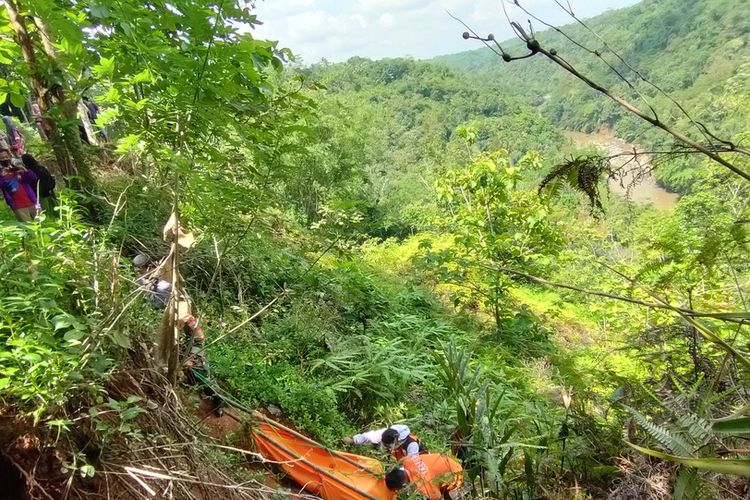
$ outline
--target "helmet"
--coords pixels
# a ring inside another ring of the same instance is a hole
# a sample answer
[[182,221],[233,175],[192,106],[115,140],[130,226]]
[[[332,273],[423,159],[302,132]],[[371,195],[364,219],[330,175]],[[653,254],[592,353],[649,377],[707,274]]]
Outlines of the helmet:
[[141,253],[136,256],[133,260],[133,265],[136,267],[142,267],[146,265],[150,262],[150,258],[148,255]]

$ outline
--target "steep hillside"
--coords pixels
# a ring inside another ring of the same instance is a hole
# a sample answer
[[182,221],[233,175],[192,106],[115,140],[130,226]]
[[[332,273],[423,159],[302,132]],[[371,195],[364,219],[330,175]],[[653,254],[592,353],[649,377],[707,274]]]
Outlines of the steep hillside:
[[[322,478],[270,477],[317,457],[330,474],[355,482],[362,471],[382,494],[365,498],[395,499],[400,469],[382,481],[413,437],[389,454],[384,447],[356,446],[355,433],[405,423],[430,451],[462,460],[464,489],[453,498],[682,498],[750,498],[748,435],[750,248],[750,187],[745,179],[705,162],[675,206],[665,211],[627,201],[599,184],[604,168],[593,154],[564,172],[559,160],[580,153],[555,124],[587,130],[612,125],[624,135],[639,136],[635,122],[541,59],[469,66],[487,54],[455,56],[455,67],[403,59],[290,67],[288,51],[239,29],[258,22],[244,0],[173,0],[168,3],[16,0],[5,2],[0,50],[8,99],[41,114],[30,124],[5,120],[8,149],[0,148],[0,183],[7,208],[0,210],[0,481],[2,498],[279,498],[321,492]],[[730,1],[684,5],[664,0],[597,19],[596,28],[703,117],[719,117],[728,134],[750,114],[743,67],[745,20]],[[260,419],[255,409],[328,447],[362,455],[358,472],[318,451],[280,458],[249,440]],[[623,86],[581,53],[546,33],[543,41],[600,79]],[[430,477],[421,474],[397,498],[413,498]],[[426,471],[442,481],[444,471],[425,458]],[[550,171],[568,175],[539,189]],[[43,163],[58,178],[53,192]],[[737,167],[750,172],[750,156]]]
[[430,226],[434,217],[433,201],[435,194],[432,183],[446,168],[465,164],[468,158],[465,142],[458,130],[471,130],[478,147],[482,152],[506,148],[516,160],[529,150],[537,150],[547,158],[553,158],[557,155],[562,138],[557,129],[537,110],[527,104],[522,97],[507,94],[499,87],[490,83],[478,86],[466,75],[433,63],[401,59],[371,60],[355,57],[344,63],[315,65],[306,71],[307,76],[325,85],[324,108],[328,110],[346,110],[348,135],[340,139],[345,144],[363,143],[365,149],[360,164],[366,170],[370,184],[358,207],[368,214],[366,222],[370,234],[377,236],[404,236]]

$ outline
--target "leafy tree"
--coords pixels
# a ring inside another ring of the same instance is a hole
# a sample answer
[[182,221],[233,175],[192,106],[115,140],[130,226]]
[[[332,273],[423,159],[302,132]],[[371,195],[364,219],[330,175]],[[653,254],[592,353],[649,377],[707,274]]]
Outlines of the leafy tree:
[[[511,165],[508,153],[501,151],[478,155],[470,165],[449,172],[436,183],[438,195],[445,211],[445,217],[441,224],[454,234],[453,246],[428,254],[425,263],[436,271],[440,281],[456,284],[469,291],[458,290],[454,295],[455,304],[480,298],[492,313],[496,329],[500,330],[502,322],[502,307],[511,280],[503,269],[519,266],[529,269],[543,268],[560,248],[561,239],[549,217],[549,207],[534,192],[516,189],[523,169],[539,168],[542,159],[535,153],[526,154],[516,165]],[[461,132],[468,137],[473,131],[465,129]]]
[[[80,56],[83,52],[81,45],[81,32],[75,24],[61,14],[58,6],[49,2],[30,2],[10,0],[5,3],[5,15],[0,20],[2,30],[14,32],[16,47],[7,39],[2,40],[2,50],[7,60],[9,56],[15,58],[14,80],[6,91],[15,105],[24,105],[25,95],[21,91],[25,86],[23,77],[28,75],[35,100],[44,116],[40,124],[51,141],[60,168],[65,175],[77,177],[72,181],[85,187],[92,188],[93,180],[91,170],[83,154],[76,115],[76,96],[71,96],[69,90],[70,80],[65,61],[59,49]],[[70,38],[64,39],[56,35],[69,27],[65,32]]]

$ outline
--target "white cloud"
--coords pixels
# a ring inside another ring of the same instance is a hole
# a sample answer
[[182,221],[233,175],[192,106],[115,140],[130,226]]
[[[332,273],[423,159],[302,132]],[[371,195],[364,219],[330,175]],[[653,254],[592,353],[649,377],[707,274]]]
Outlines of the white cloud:
[[[256,4],[256,14],[264,24],[256,29],[254,36],[279,40],[281,46],[288,47],[308,64],[324,58],[334,61],[344,60],[355,55],[376,58],[411,55],[420,58],[478,48],[481,44],[463,40],[460,35],[466,28],[449,16],[449,12],[464,21],[480,34],[493,33],[500,41],[513,36],[499,0],[268,0]],[[563,24],[571,21],[552,0],[520,0],[525,7],[551,23]],[[576,14],[583,17],[592,16],[607,9],[633,4],[637,0],[570,0]],[[509,12],[513,18],[525,24],[527,16],[506,0]]]
[[345,26],[344,20],[328,12],[321,10],[314,10],[316,11],[307,12],[286,17],[284,20],[286,24],[290,41],[301,42],[313,42],[330,36],[332,31],[339,33],[343,32]]
[[358,0],[355,5],[356,10],[367,13],[372,13],[390,10],[396,10],[407,11],[416,8],[428,5],[432,1],[428,0]]
[[302,7],[310,8],[316,6],[316,0],[285,0],[285,5],[287,8],[291,7],[295,8]]
[[389,12],[385,12],[379,17],[379,21],[380,25],[387,28],[393,28],[396,24],[396,19],[394,15]]
[[349,20],[354,23],[357,23],[359,28],[366,28],[368,24],[366,20],[365,16],[364,16],[360,14],[349,15]]

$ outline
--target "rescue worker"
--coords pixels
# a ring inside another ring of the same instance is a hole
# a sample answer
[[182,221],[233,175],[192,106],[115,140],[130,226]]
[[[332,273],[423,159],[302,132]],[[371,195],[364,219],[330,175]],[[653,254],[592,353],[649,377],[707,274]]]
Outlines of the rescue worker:
[[429,499],[450,499],[449,492],[460,488],[463,483],[463,469],[460,463],[446,454],[419,454],[410,456],[403,460],[400,467],[393,468],[385,477],[386,486],[393,491],[398,490],[411,483],[421,495]]
[[191,386],[196,386],[200,388],[200,398],[208,403],[209,407],[216,417],[221,417],[223,413],[224,403],[222,399],[206,382],[212,381],[209,365],[204,355],[204,349],[205,335],[195,316],[190,315],[180,320],[183,327],[182,351],[187,354],[183,367],[184,382]]
[[148,299],[155,309],[164,309],[169,301],[171,294],[171,283],[154,274],[155,266],[150,257],[145,254],[139,254],[133,260],[133,265],[136,271],[140,276],[136,279],[137,284],[143,286]]
[[374,430],[359,434],[352,437],[347,437],[341,440],[347,444],[364,445],[368,444],[375,445],[384,445],[392,456],[399,460],[409,456],[417,455],[421,453],[427,453],[426,447],[422,444],[417,436],[412,434],[408,426],[400,424],[395,424],[387,428]]
[[[215,416],[219,417],[223,415],[224,403],[220,396],[213,391],[210,386],[211,375],[209,365],[204,355],[204,349],[205,335],[195,315],[191,313],[192,305],[178,317],[178,326],[182,328],[181,348],[184,358],[182,370],[184,383],[191,386],[199,387],[201,399],[207,402]],[[141,276],[135,281],[143,287],[147,298],[155,309],[165,309],[170,300],[172,293],[172,284],[156,275],[157,269],[149,256],[145,254],[139,254],[133,260],[133,264],[136,271]]]

